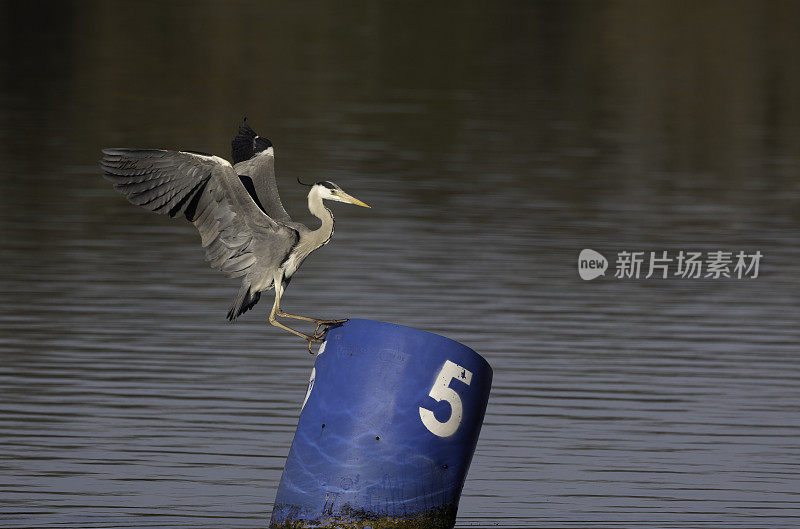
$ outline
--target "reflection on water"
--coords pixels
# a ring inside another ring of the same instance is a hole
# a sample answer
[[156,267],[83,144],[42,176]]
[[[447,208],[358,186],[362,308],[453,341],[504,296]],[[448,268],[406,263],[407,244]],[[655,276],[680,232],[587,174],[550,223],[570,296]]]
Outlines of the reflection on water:
[[[208,4],[178,3],[10,4],[3,22],[0,74],[0,355],[0,520],[5,527],[264,527],[290,442],[312,361],[295,339],[265,325],[267,302],[231,326],[224,316],[238,285],[207,268],[193,227],[133,208],[111,190],[94,165],[102,145],[182,147],[224,154],[242,114],[274,141],[286,206],[300,220],[310,220],[294,178],[330,178],[375,207],[371,211],[337,206],[336,242],[311,257],[285,295],[285,307],[295,312],[393,321],[445,334],[480,351],[495,367],[494,391],[459,513],[460,526],[769,527],[795,525],[800,506],[798,470],[800,415],[797,247],[800,123],[800,71],[795,66],[800,5],[791,3],[534,3],[454,9],[426,4]],[[759,250],[765,255],[756,280],[579,280],[574,262],[583,247],[612,256],[620,250]]]

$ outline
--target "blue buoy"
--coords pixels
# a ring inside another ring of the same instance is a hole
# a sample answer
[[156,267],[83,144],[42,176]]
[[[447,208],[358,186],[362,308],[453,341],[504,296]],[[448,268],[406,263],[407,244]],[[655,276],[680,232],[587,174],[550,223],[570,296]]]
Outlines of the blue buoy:
[[487,361],[468,347],[442,336],[394,324],[354,319],[330,330],[317,356],[296,431],[279,486],[269,528],[344,527],[380,529],[423,528],[449,529],[454,526],[459,498],[480,431],[490,391],[492,370]]

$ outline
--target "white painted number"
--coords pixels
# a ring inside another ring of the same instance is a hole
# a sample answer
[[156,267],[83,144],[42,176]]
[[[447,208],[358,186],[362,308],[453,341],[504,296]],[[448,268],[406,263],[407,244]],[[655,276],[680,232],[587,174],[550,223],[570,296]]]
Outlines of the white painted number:
[[419,407],[420,418],[428,430],[440,437],[447,437],[453,435],[461,424],[463,409],[461,398],[450,386],[451,381],[455,379],[468,385],[471,383],[472,373],[468,370],[452,362],[448,359],[441,369],[428,395],[438,402],[444,400],[449,403],[451,410],[450,417],[444,423],[437,420],[432,411],[423,407]]

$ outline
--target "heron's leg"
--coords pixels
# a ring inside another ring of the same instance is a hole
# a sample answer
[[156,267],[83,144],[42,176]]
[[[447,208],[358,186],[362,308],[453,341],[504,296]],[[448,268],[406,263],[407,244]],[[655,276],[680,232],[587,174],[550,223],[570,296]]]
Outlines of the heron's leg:
[[278,306],[275,315],[281,317],[286,317],[316,323],[315,336],[319,335],[319,328],[324,325],[333,325],[343,323],[349,320],[345,319],[334,319],[332,320],[316,318],[298,315],[287,313],[280,309],[279,299],[278,302]]
[[[326,320],[291,314],[285,312],[280,309],[280,301],[285,285],[282,275],[276,275],[274,279],[275,289],[275,301],[270,316],[270,323],[309,340],[309,353],[313,354],[311,350],[311,341],[322,342],[327,332],[327,327],[320,333],[320,327],[324,325],[328,326],[343,323],[348,319],[334,320]],[[282,317],[288,317],[304,321],[315,322],[316,326],[313,336],[311,337],[293,329],[280,322],[275,319],[276,315]]]
[[[279,310],[276,314],[278,316],[292,318],[304,321],[312,322],[316,324],[314,335],[315,338],[323,338],[327,332],[327,326],[328,327],[346,322],[348,319],[343,319],[327,320],[291,314]],[[325,328],[320,333],[320,327],[324,326]]]
[[276,319],[274,312],[271,312],[268,322],[274,326],[275,326],[285,330],[293,334],[306,340],[312,341],[318,341],[318,339],[312,336],[307,335],[301,332],[291,328]]
[[322,336],[317,336],[315,332],[315,336],[310,336],[291,328],[284,324],[274,318],[274,312],[271,312],[269,322],[271,325],[278,327],[306,340],[307,340],[308,344],[308,350],[311,355],[314,352],[311,349],[313,343],[319,343],[323,341]]
[[282,317],[286,317],[305,321],[312,322],[318,321],[315,319],[310,317],[291,314],[285,312],[279,309],[276,312],[276,316]]
[[311,344],[314,342],[320,342],[322,341],[321,337],[307,335],[301,332],[291,328],[279,321],[275,317],[276,313],[279,309],[280,290],[276,289],[276,298],[272,309],[269,316],[268,321],[271,325],[276,326],[308,341],[308,347],[309,353],[314,354],[311,350]]
[[[316,324],[314,335],[315,338],[323,338],[327,332],[328,327],[349,321],[346,319],[326,320],[290,314],[279,310],[276,314],[277,316],[293,318],[304,321],[313,322]],[[320,327],[324,327],[327,327],[320,332]]]
[[283,277],[276,277],[274,281],[276,294],[275,304],[273,308],[273,312],[276,316],[292,318],[300,320],[312,322],[316,321],[314,318],[290,314],[283,311],[280,307],[280,300],[284,288]]
[[310,322],[314,322],[318,324],[318,327],[322,325],[330,325],[347,322],[347,319],[334,319],[330,320],[298,315],[287,313],[281,310],[279,306],[276,312],[276,316],[282,317],[286,317]]

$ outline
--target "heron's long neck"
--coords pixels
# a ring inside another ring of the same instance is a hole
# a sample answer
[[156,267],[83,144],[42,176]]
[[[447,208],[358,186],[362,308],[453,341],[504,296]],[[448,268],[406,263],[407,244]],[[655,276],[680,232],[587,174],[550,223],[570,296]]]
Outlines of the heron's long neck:
[[331,212],[323,204],[321,197],[316,192],[311,192],[308,197],[308,206],[311,213],[321,220],[321,226],[317,229],[311,232],[312,242],[315,248],[320,246],[329,240],[333,233],[334,229],[334,218]]

